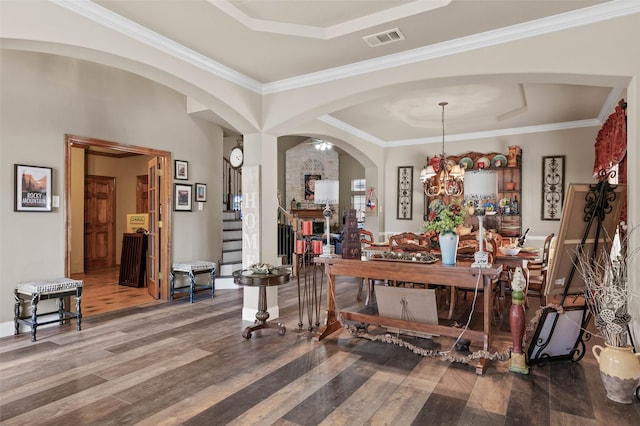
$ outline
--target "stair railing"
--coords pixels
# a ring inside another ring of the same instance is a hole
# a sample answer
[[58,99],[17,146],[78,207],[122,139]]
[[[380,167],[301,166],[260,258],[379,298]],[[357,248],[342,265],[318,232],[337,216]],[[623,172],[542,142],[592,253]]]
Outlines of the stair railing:
[[292,270],[293,276],[298,276],[298,256],[295,250],[296,240],[301,228],[300,219],[287,211],[280,206],[278,206],[278,256],[283,260],[283,264],[288,264],[292,265]]
[[230,164],[227,158],[223,157],[223,205],[225,211],[234,211],[241,212],[242,193],[241,182],[241,169],[234,169]]

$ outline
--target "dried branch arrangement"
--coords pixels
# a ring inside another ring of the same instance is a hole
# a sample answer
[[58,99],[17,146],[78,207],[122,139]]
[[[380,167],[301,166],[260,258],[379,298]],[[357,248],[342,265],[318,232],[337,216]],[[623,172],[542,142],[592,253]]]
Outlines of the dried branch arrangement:
[[628,232],[625,237],[621,238],[621,245],[619,254],[611,255],[603,250],[595,259],[591,259],[591,253],[583,252],[577,259],[577,268],[585,283],[585,297],[589,311],[593,316],[595,325],[598,329],[606,343],[612,346],[621,347],[627,345],[627,337],[628,325],[631,319],[628,309],[629,296],[628,267],[633,257],[637,253],[638,249],[628,253]]

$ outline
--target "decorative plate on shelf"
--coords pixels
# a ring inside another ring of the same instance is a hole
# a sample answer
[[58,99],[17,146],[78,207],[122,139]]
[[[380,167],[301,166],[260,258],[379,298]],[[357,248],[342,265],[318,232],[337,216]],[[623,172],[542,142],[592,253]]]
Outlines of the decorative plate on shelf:
[[507,165],[507,159],[504,155],[500,154],[493,156],[491,163],[494,168],[506,167]]
[[490,160],[486,157],[481,157],[476,161],[476,165],[478,169],[485,169],[489,168],[491,164]]
[[472,170],[473,168],[473,160],[469,157],[463,157],[459,162],[459,166],[464,169],[467,170]]

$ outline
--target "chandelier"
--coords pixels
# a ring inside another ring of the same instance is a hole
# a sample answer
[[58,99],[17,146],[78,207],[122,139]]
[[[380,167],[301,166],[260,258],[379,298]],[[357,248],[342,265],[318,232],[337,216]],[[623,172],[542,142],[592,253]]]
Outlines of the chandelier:
[[438,157],[434,157],[431,162],[421,171],[420,176],[423,186],[425,195],[432,197],[443,195],[454,196],[460,196],[463,192],[464,171],[457,163],[449,164],[444,151],[445,136],[444,109],[448,102],[440,102],[439,104],[442,108],[442,154]]
[[315,149],[318,150],[323,151],[332,149],[333,144],[329,142],[327,142],[321,139],[315,139],[314,137],[313,141]]

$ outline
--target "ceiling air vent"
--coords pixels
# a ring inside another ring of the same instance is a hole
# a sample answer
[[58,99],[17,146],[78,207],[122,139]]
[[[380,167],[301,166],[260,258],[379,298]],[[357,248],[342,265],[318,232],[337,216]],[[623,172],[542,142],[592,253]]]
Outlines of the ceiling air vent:
[[394,28],[396,29],[389,30],[375,34],[363,37],[363,40],[371,47],[376,47],[382,45],[406,39],[404,35],[398,28]]

